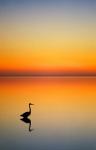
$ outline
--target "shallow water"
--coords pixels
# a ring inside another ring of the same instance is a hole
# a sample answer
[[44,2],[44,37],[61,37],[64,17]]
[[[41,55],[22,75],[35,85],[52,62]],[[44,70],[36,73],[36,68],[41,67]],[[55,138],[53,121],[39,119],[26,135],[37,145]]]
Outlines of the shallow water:
[[[14,78],[0,78],[0,150],[30,150],[60,150],[96,150],[96,78],[84,77],[79,78],[79,77],[55,77],[44,78],[32,77],[28,78],[28,77],[19,78],[13,77]],[[20,120],[20,115],[24,112],[29,110],[28,106],[29,102],[36,104],[32,108],[32,112],[29,118],[31,122],[31,130],[33,131],[29,132],[29,124],[24,122]]]

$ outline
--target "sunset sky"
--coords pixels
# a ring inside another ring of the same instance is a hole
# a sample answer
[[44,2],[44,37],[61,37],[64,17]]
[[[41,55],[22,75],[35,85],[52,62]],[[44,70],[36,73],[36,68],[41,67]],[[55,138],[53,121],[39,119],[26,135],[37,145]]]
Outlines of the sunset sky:
[[96,73],[96,0],[7,0],[0,0],[0,74],[10,74],[14,73],[19,74],[28,74],[26,73],[33,74],[52,74],[56,73],[65,75],[67,74],[71,75],[72,74],[90,74],[95,75]]

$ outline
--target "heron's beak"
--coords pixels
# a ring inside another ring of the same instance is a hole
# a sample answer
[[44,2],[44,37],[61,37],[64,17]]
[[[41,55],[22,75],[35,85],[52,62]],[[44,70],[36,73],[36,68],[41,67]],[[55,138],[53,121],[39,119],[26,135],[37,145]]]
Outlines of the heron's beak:
[[35,104],[30,104],[33,105]]

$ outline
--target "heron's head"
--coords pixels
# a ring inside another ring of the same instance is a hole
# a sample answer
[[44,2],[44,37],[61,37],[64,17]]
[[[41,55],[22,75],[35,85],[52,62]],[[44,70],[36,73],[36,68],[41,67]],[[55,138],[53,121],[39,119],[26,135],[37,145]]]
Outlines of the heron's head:
[[29,105],[33,105],[35,104],[29,103]]

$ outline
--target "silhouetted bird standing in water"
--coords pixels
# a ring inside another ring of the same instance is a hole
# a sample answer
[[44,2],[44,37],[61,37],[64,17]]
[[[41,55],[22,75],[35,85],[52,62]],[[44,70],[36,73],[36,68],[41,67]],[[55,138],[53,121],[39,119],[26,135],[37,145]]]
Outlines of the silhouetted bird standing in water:
[[20,115],[21,116],[25,118],[27,118],[31,113],[31,105],[35,105],[30,103],[29,104],[29,112],[26,112]]

